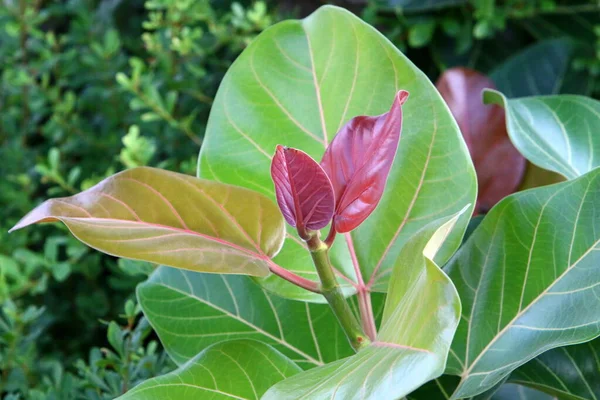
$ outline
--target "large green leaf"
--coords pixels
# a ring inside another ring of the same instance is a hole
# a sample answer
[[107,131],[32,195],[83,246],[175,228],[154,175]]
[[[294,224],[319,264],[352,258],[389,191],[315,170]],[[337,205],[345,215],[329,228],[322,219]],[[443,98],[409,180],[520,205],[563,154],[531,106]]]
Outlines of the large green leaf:
[[546,352],[519,368],[511,374],[510,381],[534,388],[564,399],[582,400],[591,399],[600,399],[600,338],[586,343],[558,348]]
[[[406,397],[407,400],[446,400],[450,399],[452,394],[460,382],[460,377],[449,375],[444,375],[427,383]],[[495,394],[504,384],[507,379],[504,379],[488,390],[480,394],[467,398],[470,400],[489,400],[493,398]]]
[[[382,200],[373,214],[352,234],[339,237],[332,250],[332,263],[346,276],[339,280],[349,288],[359,283],[355,271],[360,270],[366,283],[375,291],[386,291],[391,269],[402,247],[413,234],[429,223],[456,212],[475,200],[476,180],[471,161],[458,128],[447,108],[428,78],[379,33],[346,10],[326,5],[305,19],[285,21],[266,30],[244,51],[225,76],[213,105],[199,162],[199,176],[251,188],[274,198],[274,191],[269,172],[270,159],[277,144],[300,148],[319,161],[326,146],[343,124],[356,115],[375,115],[387,112],[398,89],[408,90],[411,96],[403,107],[404,117],[400,145]],[[308,278],[317,277],[309,256],[291,228],[283,249],[275,259],[277,263]],[[439,263],[445,262],[458,246],[468,220],[466,212],[436,258]],[[306,294],[299,292],[280,279],[267,278],[263,285],[285,296],[306,298]],[[313,295],[314,300],[322,301],[322,296]]]
[[443,372],[449,349],[460,315],[460,301],[454,285],[432,260],[458,219],[457,215],[449,219],[433,222],[417,233],[402,250],[395,265],[385,306],[381,328],[374,342],[353,356],[304,372],[277,384],[265,394],[264,400],[307,399],[395,399],[406,395],[424,383],[438,376]]
[[500,91],[510,98],[530,96],[565,94],[588,94],[593,87],[593,81],[589,75],[575,73],[570,67],[578,51],[579,45],[573,41],[566,38],[544,40],[523,50],[499,65],[490,72],[490,76]]
[[195,273],[166,267],[162,267],[155,271],[148,281],[138,286],[137,296],[144,313],[159,336],[162,343],[173,360],[179,364],[186,362],[207,346],[220,341],[235,338],[252,338],[270,344],[304,368],[318,366],[354,354],[328,305],[307,303],[284,299],[269,293],[247,277]]
[[249,399],[258,400],[275,383],[298,373],[302,370],[290,360],[270,346],[261,342],[246,339],[227,341],[215,344],[207,348],[187,363],[171,373],[145,381],[117,399],[122,400],[151,400],[166,399],[189,400]]
[[461,376],[461,382],[453,398],[473,396],[484,391],[497,383],[518,367],[543,352],[555,347],[588,341],[600,333],[600,270],[597,266],[600,260],[599,241],[600,214],[595,212],[600,200],[600,170],[595,170],[575,180],[518,193],[505,199],[490,212],[449,264],[447,270],[458,289],[463,303],[462,319],[452,346],[447,372]]
[[48,200],[26,215],[12,230],[35,223],[61,220],[78,239],[96,249],[115,256],[163,264],[179,268],[203,272],[265,276],[269,274],[271,258],[281,249],[285,232],[283,219],[275,204],[263,195],[246,189],[153,168],[142,167],[128,170],[109,177],[93,187],[72,197]]
[[518,99],[507,99],[498,92],[492,91],[485,91],[484,98],[485,103],[494,103],[505,106],[507,127],[511,140],[523,155],[535,164],[546,169],[560,173],[570,180],[585,173],[600,165],[600,159],[597,155],[600,151],[600,138],[595,133],[595,129],[600,123],[600,102],[586,97],[571,95],[533,97]]
[[557,398],[531,388],[520,385],[514,384],[506,384],[501,386],[497,392],[493,395],[492,400],[557,400]]

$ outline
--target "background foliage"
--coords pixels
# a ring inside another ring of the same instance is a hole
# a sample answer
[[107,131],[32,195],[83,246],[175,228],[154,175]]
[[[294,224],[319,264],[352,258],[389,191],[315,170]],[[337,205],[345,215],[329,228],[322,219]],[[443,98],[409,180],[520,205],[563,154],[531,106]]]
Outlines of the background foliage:
[[[7,235],[6,231],[43,198],[75,194],[118,170],[147,165],[193,174],[213,96],[228,66],[259,31],[283,18],[306,15],[321,2],[249,2],[173,0],[91,1],[0,0],[0,246],[0,395],[9,398],[113,398],[149,377],[174,369],[134,303],[134,288],[153,268],[146,264],[118,260],[92,251],[79,243],[57,225]],[[463,64],[489,74],[501,91],[510,97],[565,93],[600,96],[600,14],[594,1],[524,0],[491,1],[471,0],[378,0],[341,3],[378,28],[433,80],[446,68]]]

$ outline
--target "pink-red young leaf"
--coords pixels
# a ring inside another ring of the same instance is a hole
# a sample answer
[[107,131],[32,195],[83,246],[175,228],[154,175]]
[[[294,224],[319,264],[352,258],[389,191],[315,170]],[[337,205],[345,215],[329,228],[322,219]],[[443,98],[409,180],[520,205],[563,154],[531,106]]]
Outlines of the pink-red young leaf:
[[[475,210],[476,214],[486,212],[504,197],[516,191],[523,177],[526,165],[526,160],[512,144],[506,131],[505,112],[502,107],[495,105],[484,105],[482,101],[482,90],[486,88],[495,88],[494,84],[488,77],[474,70],[460,67],[446,70],[439,79],[436,85],[442,96],[448,105],[459,126],[469,150],[477,173],[479,191]],[[453,171],[447,171],[451,175]]]
[[359,116],[352,119],[338,132],[324,154],[321,165],[331,180],[335,192],[336,204],[334,219],[334,227],[336,231],[341,233],[350,231],[357,227],[374,211],[382,196],[397,149],[401,133],[402,121],[402,106],[408,97],[408,91],[401,90],[397,94],[389,112],[378,116]]
[[92,247],[112,255],[151,262],[201,272],[243,274],[258,276],[267,276],[272,265],[271,259],[281,248],[285,235],[285,224],[275,204],[263,195],[246,189],[158,169],[142,167],[125,171],[109,177],[93,187],[72,197],[53,199],[46,201],[26,215],[12,230],[41,222],[62,221],[78,239]]
[[275,186],[277,202],[286,221],[291,225],[297,228],[300,236],[306,239],[306,230],[317,230],[326,226],[331,220],[334,212],[335,200],[331,183],[320,165],[307,154],[299,150],[278,145],[271,166],[271,173]]

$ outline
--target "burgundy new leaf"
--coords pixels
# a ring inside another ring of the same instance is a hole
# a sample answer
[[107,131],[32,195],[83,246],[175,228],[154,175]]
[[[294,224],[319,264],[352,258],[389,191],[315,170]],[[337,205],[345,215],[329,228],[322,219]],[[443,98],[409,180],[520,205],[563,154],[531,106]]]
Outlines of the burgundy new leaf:
[[481,91],[486,88],[495,89],[494,83],[484,75],[476,71],[465,68],[454,68],[446,71],[439,79],[436,85],[442,96],[448,105],[459,126],[469,150],[476,170],[479,190],[475,214],[486,212],[499,201],[506,196],[516,191],[522,179],[526,165],[525,159],[512,144],[507,134],[504,109],[496,105],[483,105]]
[[271,174],[274,181],[277,201],[284,217],[289,224],[297,228],[300,236],[306,239],[306,230],[317,230],[326,226],[331,220],[334,212],[335,200],[331,182],[319,164],[307,154],[299,150],[281,146],[277,146],[276,152],[272,160],[271,169]]
[[329,177],[334,187],[336,202],[336,206],[334,218],[334,227],[336,231],[341,233],[350,231],[357,227],[374,211],[382,196],[397,149],[400,137],[402,124],[402,106],[408,97],[408,91],[401,90],[397,94],[389,112],[378,116],[358,116],[349,121],[337,134],[327,149],[322,160],[321,165]]

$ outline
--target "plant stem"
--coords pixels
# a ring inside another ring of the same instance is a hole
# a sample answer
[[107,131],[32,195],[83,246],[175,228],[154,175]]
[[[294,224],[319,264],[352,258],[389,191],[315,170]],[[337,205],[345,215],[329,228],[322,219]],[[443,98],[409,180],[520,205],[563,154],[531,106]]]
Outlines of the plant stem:
[[371,341],[375,341],[377,332],[372,306],[370,290],[364,282],[355,251],[352,237],[350,233],[346,233],[345,236],[357,280],[356,288],[359,307],[360,316],[363,329]]
[[328,246],[318,238],[318,234],[314,234],[307,242],[315,266],[321,281],[321,292],[328,302],[346,335],[352,347],[357,351],[370,344],[370,340],[364,332],[359,322],[356,317],[352,312],[346,300],[343,295],[329,259]]

